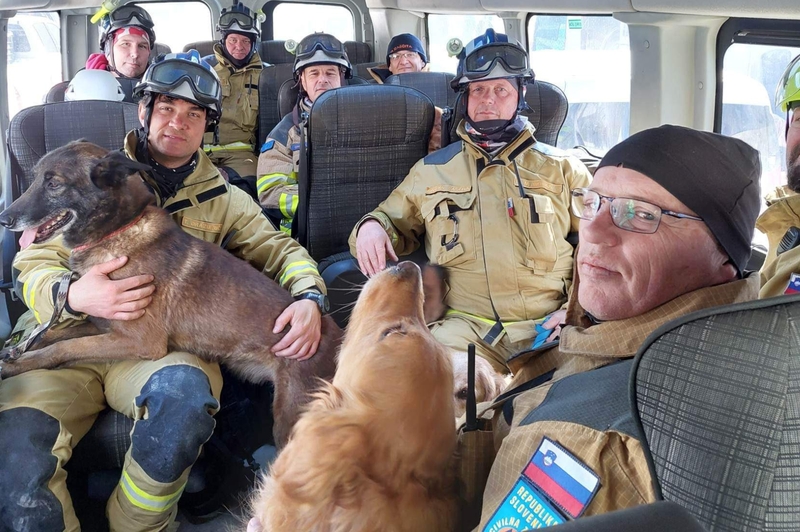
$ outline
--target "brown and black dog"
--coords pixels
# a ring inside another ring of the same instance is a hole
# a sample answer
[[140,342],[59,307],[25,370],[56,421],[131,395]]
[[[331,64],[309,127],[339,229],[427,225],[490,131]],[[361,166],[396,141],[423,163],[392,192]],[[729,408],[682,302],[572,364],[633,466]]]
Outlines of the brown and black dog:
[[409,261],[375,275],[360,294],[346,332],[334,381],[323,388],[295,426],[290,440],[271,467],[253,501],[251,514],[261,523],[250,526],[265,532],[290,531],[327,532],[434,532],[454,530],[456,518],[455,473],[452,461],[456,446],[452,393],[453,377],[449,351],[434,339],[423,320],[423,296],[419,268]]
[[285,443],[302,407],[310,398],[308,394],[319,386],[318,377],[331,379],[342,332],[329,316],[322,319],[322,336],[317,353],[305,362],[275,357],[269,349],[285,335],[271,333],[276,319],[293,300],[290,294],[255,268],[220,248],[183,232],[166,212],[152,205],[154,198],[138,174],[149,167],[90,143],[77,141],[49,153],[34,167],[34,180],[29,189],[0,215],[0,224],[14,231],[37,227],[36,242],[40,244],[62,233],[66,246],[74,248],[92,243],[90,247],[73,252],[70,259],[71,270],[81,275],[93,266],[119,256],[128,256],[126,265],[109,276],[114,279],[146,274],[153,274],[156,290],[144,316],[131,322],[93,318],[74,327],[48,331],[33,350],[2,366],[3,377],[41,368],[52,368],[68,363],[131,359],[158,359],[174,351],[188,352],[203,358],[224,363],[237,374],[252,382],[272,381],[275,385],[274,410],[274,435],[278,447]]

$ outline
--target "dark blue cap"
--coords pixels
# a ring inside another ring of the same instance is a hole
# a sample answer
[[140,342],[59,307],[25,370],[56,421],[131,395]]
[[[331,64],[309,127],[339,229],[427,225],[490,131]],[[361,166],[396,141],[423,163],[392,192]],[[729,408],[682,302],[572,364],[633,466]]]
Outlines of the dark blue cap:
[[391,40],[388,46],[386,60],[387,67],[389,64],[389,55],[403,50],[416,52],[420,55],[424,63],[428,62],[424,47],[421,41],[415,36],[409,33],[405,33],[394,36]]

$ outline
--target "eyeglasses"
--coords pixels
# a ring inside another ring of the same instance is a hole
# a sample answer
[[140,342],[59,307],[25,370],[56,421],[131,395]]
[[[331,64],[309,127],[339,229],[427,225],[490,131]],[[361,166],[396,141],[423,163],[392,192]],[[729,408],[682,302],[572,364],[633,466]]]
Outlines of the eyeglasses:
[[405,60],[412,60],[420,56],[417,52],[400,52],[398,53],[392,53],[388,55],[390,61],[394,61],[402,59]]
[[638,233],[651,234],[657,231],[663,214],[677,218],[704,221],[699,217],[667,210],[646,201],[627,198],[603,196],[592,190],[585,188],[580,188],[572,191],[572,208],[574,215],[585,220],[593,220],[601,207],[603,199],[610,203],[609,208],[613,223],[621,229]]

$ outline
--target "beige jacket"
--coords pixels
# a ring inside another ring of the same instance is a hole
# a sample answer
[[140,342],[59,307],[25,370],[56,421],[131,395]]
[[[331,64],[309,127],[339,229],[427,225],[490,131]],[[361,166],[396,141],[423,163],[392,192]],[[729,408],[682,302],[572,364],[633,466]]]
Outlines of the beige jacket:
[[[451,309],[474,317],[482,337],[495,325],[495,311],[512,343],[535,336],[535,320],[557,310],[564,304],[572,278],[573,248],[566,239],[568,233],[577,231],[579,219],[570,213],[571,190],[588,185],[592,177],[581,162],[552,147],[535,142],[534,129],[530,124],[496,156],[492,157],[471,141],[462,124],[457,128],[461,140],[429,155],[416,164],[405,179],[377,209],[363,218],[352,231],[349,242],[351,253],[356,256],[356,235],[362,223],[370,219],[378,220],[387,232],[397,255],[407,255],[423,244],[430,262],[446,267],[449,287],[444,301]],[[526,198],[520,197],[513,159],[516,163]]]
[[761,270],[761,278],[762,286],[759,297],[764,298],[783,295],[788,286],[792,273],[800,273],[800,247],[789,250],[778,256],[777,250],[783,237],[791,227],[800,228],[800,195],[793,192],[787,187],[783,186],[778,188],[766,197],[768,207],[757,219],[756,228],[768,236],[769,244],[769,250],[764,264]]
[[[239,188],[228,185],[204,153],[199,150],[197,167],[174,197],[164,200],[157,195],[157,204],[169,212],[175,221],[184,231],[200,239],[220,245],[224,242],[227,250],[248,262],[295,295],[313,288],[325,293],[325,285],[317,270],[317,265],[304,248],[284,233],[276,230],[255,202]],[[65,248],[61,239],[57,238],[42,244],[33,244],[16,254],[13,264],[15,290],[32,312],[39,323],[51,319],[59,277],[69,269],[70,250]],[[136,136],[132,131],[126,138],[125,154],[135,160]],[[62,319],[81,318],[64,312]],[[154,186],[151,176],[145,176],[145,181]]]

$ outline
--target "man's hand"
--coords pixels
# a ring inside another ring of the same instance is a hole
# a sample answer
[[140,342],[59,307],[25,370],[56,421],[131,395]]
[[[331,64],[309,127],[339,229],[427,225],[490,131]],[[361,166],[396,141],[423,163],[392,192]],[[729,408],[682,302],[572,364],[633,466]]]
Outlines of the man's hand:
[[277,319],[272,333],[277,334],[284,330],[287,324],[291,324],[291,329],[281,341],[274,345],[271,350],[276,356],[297,360],[307,360],[315,354],[319,345],[321,334],[321,313],[316,303],[310,300],[299,300],[288,306]]
[[548,342],[553,341],[560,335],[561,327],[566,318],[566,310],[558,310],[551,314],[547,320],[541,324],[543,328],[553,331],[547,339]]
[[367,277],[371,277],[383,270],[386,266],[386,258],[387,252],[393,260],[397,261],[398,259],[393,249],[388,235],[379,222],[372,220],[368,220],[362,224],[358,231],[356,243],[357,257],[360,269]]
[[145,309],[151,302],[155,286],[150,284],[154,279],[152,275],[140,275],[118,280],[111,280],[107,275],[125,266],[128,260],[125,255],[94,266],[78,280],[70,284],[67,299],[70,308],[76,312],[83,313],[91,316],[115,320],[134,320],[144,315]]

